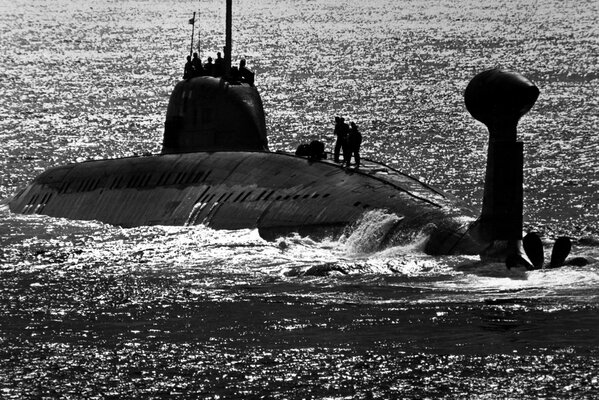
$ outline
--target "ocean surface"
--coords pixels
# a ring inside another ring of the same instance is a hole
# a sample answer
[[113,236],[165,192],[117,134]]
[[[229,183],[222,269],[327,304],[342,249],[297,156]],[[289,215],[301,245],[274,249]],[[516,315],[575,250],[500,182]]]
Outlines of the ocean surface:
[[234,0],[234,60],[247,59],[266,107],[270,149],[292,151],[301,143],[320,138],[332,149],[334,115],[356,122],[363,133],[362,155],[394,166],[480,207],[487,143],[486,127],[470,118],[463,104],[463,91],[473,75],[492,66],[520,72],[536,83],[542,92],[535,106],[521,121],[518,132],[525,149],[525,229],[541,233],[548,259],[555,237],[566,235],[573,239],[572,257],[583,257],[589,264],[534,271],[513,270],[469,256],[431,257],[421,252],[421,237],[405,247],[381,248],[375,240],[389,217],[373,211],[356,230],[320,241],[293,235],[266,242],[254,230],[216,231],[201,226],[120,228],[96,222],[12,214],[6,204],[12,195],[46,168],[71,162],[160,152],[168,94],[181,77],[191,41],[190,17],[200,10],[200,57],[214,56],[224,44],[224,1],[132,1],[2,0],[0,12],[0,399],[50,398],[361,399],[595,399],[599,391],[599,2],[580,0],[414,0],[408,1]]

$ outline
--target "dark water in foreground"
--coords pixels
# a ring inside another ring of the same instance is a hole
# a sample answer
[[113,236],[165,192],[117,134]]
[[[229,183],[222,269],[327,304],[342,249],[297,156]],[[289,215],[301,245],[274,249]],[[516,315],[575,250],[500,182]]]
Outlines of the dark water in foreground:
[[[180,75],[189,37],[187,21],[197,4],[171,1],[44,2],[31,0],[0,4],[0,163],[0,398],[294,398],[357,399],[369,398],[590,399],[599,397],[599,213],[598,114],[599,84],[598,5],[591,1],[369,1],[237,1],[234,51],[254,68],[267,111],[271,149],[292,150],[301,142],[319,138],[332,145],[332,117],[340,113],[357,122],[365,134],[364,155],[389,163],[478,205],[482,186],[487,133],[465,113],[461,93],[475,72],[494,66],[521,71],[542,89],[537,105],[521,122],[520,135],[525,144],[526,228],[541,231],[548,253],[556,236],[566,234],[574,238],[574,255],[586,258],[590,265],[538,271],[507,271],[502,264],[482,263],[474,257],[428,257],[421,252],[418,237],[410,246],[379,249],[387,215],[372,213],[356,231],[320,242],[292,235],[267,243],[254,231],[215,231],[201,227],[151,227],[123,229],[97,223],[10,214],[5,203],[14,191],[49,166],[90,158],[103,158],[159,151],[167,97]],[[202,51],[221,46],[223,11],[220,2],[202,1]]]
[[[2,272],[1,383],[6,397],[150,397],[301,398],[590,398],[599,393],[598,306],[598,265],[531,272],[505,270],[500,264],[483,265],[468,257],[434,259],[407,249],[391,249],[387,253],[346,255],[342,245],[336,242],[316,242],[296,237],[269,244],[250,231],[216,232],[201,228],[143,228],[126,230],[87,223],[55,221],[48,225],[17,216],[21,236],[4,250]],[[301,274],[322,265],[338,267],[338,271],[325,277]]]

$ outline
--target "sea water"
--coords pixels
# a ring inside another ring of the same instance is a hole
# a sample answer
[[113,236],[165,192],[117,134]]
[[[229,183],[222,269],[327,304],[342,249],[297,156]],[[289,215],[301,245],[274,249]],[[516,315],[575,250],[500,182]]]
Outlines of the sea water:
[[396,217],[376,209],[342,235],[317,241],[294,234],[265,242],[255,230],[217,231],[202,226],[121,228],[100,223],[9,213],[7,200],[47,167],[72,162],[159,152],[168,95],[181,76],[192,38],[188,18],[200,10],[193,43],[205,60],[224,46],[224,3],[219,1],[102,1],[87,2],[22,0],[0,3],[0,379],[0,398],[324,398],[328,399],[399,398],[594,398],[599,396],[599,200],[598,130],[599,126],[599,5],[593,1],[486,1],[416,0],[410,1],[234,0],[233,59],[247,59],[265,104],[271,150],[293,151],[297,145],[319,138],[331,149],[335,115],[357,123],[364,136],[362,155],[388,163],[480,207],[488,135],[485,128],[469,116],[463,104],[463,90],[473,75],[492,66],[521,72],[541,88],[537,104],[521,121],[518,132],[525,149],[525,229],[541,233],[548,258],[555,238],[564,234],[573,238],[573,256],[586,258],[588,265],[536,271],[513,270],[469,256],[429,257],[422,252],[423,237],[416,237],[406,246],[385,248],[379,239]]

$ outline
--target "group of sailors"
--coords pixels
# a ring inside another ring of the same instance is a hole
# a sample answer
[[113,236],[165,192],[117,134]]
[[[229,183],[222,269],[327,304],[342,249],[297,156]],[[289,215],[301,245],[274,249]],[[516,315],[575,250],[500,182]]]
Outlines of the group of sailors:
[[[227,79],[240,82],[245,82],[253,86],[254,84],[254,73],[246,67],[246,63],[245,59],[240,60],[239,67],[232,66],[227,75],[225,65],[225,61],[220,52],[217,52],[217,58],[213,61],[212,57],[208,57],[207,62],[203,64],[198,56],[194,51],[193,56],[187,56],[187,60],[184,71],[183,79],[189,79],[194,77],[203,76],[222,77],[226,75]],[[334,132],[336,139],[334,151],[334,162],[344,164],[349,168],[353,155],[356,169],[360,164],[360,157],[359,152],[362,140],[362,136],[354,122],[347,124],[343,117],[336,116]],[[324,146],[320,141],[315,141],[309,145],[301,145],[296,152],[297,155],[306,156],[317,159],[326,157],[324,150]],[[344,157],[340,161],[340,155]]]
[[[362,136],[358,129],[356,124],[352,121],[349,126],[342,117],[335,116],[335,124],[334,133],[336,137],[336,142],[334,150],[334,162],[339,163],[344,163],[348,168],[350,165],[352,155],[354,158],[356,169],[360,164],[360,160],[359,151],[362,140]],[[340,161],[340,151],[343,156],[343,161]]]
[[192,56],[187,56],[187,61],[184,70],[183,79],[189,79],[194,77],[203,76],[222,77],[226,75],[230,80],[247,83],[253,86],[254,84],[254,72],[247,68],[245,59],[242,59],[239,64],[239,67],[235,66],[231,67],[227,74],[224,57],[222,58],[221,52],[217,52],[217,57],[214,61],[212,57],[208,57],[207,62],[203,63],[202,62],[195,51]]
[[[360,164],[360,158],[359,151],[362,140],[362,136],[356,124],[352,122],[348,126],[343,117],[335,117],[335,126],[334,133],[336,137],[336,142],[333,155],[333,162],[343,164],[347,167],[350,167],[352,155],[354,157],[355,167],[358,168]],[[296,155],[308,158],[312,160],[318,160],[325,159],[326,155],[324,143],[318,140],[313,140],[311,143],[299,145],[295,153]],[[341,154],[344,160],[339,159]]]

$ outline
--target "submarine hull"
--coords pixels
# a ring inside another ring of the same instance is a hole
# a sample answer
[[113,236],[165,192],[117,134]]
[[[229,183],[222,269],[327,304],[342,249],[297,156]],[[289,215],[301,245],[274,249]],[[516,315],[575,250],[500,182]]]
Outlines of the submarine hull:
[[38,214],[82,220],[95,220],[126,227],[149,225],[204,225],[217,229],[258,229],[265,238],[296,231],[307,235],[342,229],[358,221],[371,210],[381,210],[394,214],[393,225],[385,235],[391,245],[403,233],[424,233],[427,238],[424,251],[430,254],[478,254],[502,258],[519,255],[522,235],[522,146],[517,141],[516,128],[518,121],[533,105],[539,94],[538,88],[521,75],[494,69],[482,72],[471,80],[464,94],[467,108],[474,117],[488,126],[490,134],[489,151],[482,212],[480,219],[458,200],[405,174],[377,162],[363,160],[360,169],[346,169],[335,163],[320,159],[321,151],[310,153],[313,157],[304,158],[290,154],[269,152],[262,99],[254,85],[254,74],[247,70],[234,69],[231,65],[231,2],[227,0],[226,40],[224,68],[212,77],[199,70],[178,83],[171,94],[167,110],[161,155],[94,161],[52,168],[43,173],[8,203],[12,212],[27,214]]
[[312,160],[285,153],[232,151],[171,154],[92,161],[48,169],[9,202],[11,211],[26,214],[38,214],[82,220],[95,220],[125,227],[149,225],[204,225],[217,229],[258,229],[263,237],[270,238],[293,231],[308,234],[337,232],[360,219],[368,211],[377,209],[396,214],[398,222],[395,230],[425,230],[430,236],[427,252],[433,254],[464,253],[477,254],[484,246],[468,226],[474,220],[472,211],[453,197],[383,164],[365,160],[360,169],[347,169],[327,160]]

